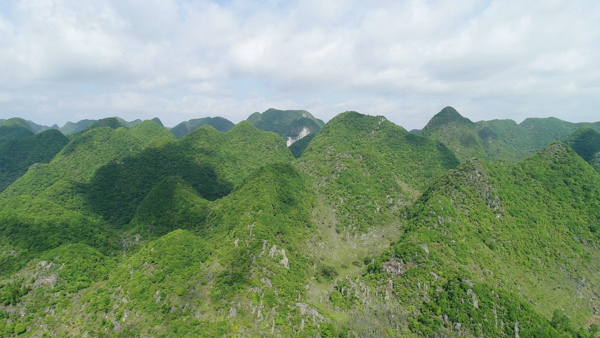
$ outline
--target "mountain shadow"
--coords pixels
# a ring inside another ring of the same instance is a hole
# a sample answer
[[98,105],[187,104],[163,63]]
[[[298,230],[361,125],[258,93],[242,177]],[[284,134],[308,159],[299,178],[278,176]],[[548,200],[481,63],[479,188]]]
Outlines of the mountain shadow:
[[203,198],[207,200],[214,200],[227,195],[233,189],[233,184],[218,175],[212,165],[198,162],[177,143],[168,143],[160,147],[146,149],[140,153],[106,165],[98,169],[91,181],[84,189],[86,196],[87,204],[92,211],[100,215],[106,220],[115,225],[124,225],[130,222],[141,202],[151,190],[167,176],[178,176],[187,183]]

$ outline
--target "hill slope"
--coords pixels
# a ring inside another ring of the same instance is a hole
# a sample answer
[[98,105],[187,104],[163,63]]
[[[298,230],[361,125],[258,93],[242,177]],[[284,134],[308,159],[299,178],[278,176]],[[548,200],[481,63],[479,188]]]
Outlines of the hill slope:
[[414,201],[429,183],[441,176],[447,170],[453,168],[458,164],[456,157],[445,145],[430,139],[411,134],[380,116],[374,117],[352,112],[346,112],[329,121],[311,142],[298,160],[297,167],[312,177],[318,186],[318,190],[327,200],[336,215],[336,228],[355,231],[359,229],[363,231],[380,223]]
[[[399,240],[369,268],[368,278],[384,288],[378,278],[389,279],[390,291],[404,304],[427,298],[404,324],[415,334],[459,334],[492,336],[521,335],[561,336],[557,331],[577,330],[586,320],[597,321],[593,314],[600,301],[594,290],[600,280],[597,263],[598,230],[600,214],[600,175],[564,144],[554,143],[521,163],[512,166],[503,162],[488,164],[477,161],[468,161],[442,178],[427,191],[408,213],[408,226]],[[563,310],[574,323],[563,322]]]

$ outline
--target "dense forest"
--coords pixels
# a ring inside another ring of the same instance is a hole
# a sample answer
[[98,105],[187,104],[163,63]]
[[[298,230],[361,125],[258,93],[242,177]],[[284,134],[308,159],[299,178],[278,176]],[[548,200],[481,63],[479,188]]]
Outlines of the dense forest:
[[237,124],[218,116],[192,119],[169,129],[158,119],[127,121],[117,117],[44,126],[18,118],[0,120],[0,337],[519,337],[600,337],[600,302],[600,122],[572,123],[553,118],[527,119],[519,124],[511,120],[471,121],[449,106],[434,115],[424,129],[408,131],[383,117],[344,111],[326,123],[306,111],[269,109]]

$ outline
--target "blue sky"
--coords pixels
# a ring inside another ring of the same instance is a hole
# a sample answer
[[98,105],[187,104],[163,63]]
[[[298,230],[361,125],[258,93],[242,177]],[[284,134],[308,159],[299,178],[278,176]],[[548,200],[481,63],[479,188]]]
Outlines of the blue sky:
[[520,122],[527,117],[556,117],[575,122],[600,120],[600,7],[599,1],[431,0],[387,1],[252,1],[140,0],[10,0],[0,3],[0,118],[18,116],[48,125],[117,115],[128,120],[159,117],[168,127],[193,118],[219,115],[238,123],[254,112],[269,109],[306,109],[325,121],[348,109],[385,117],[408,129],[423,127],[434,114],[449,104],[474,121],[507,118]]

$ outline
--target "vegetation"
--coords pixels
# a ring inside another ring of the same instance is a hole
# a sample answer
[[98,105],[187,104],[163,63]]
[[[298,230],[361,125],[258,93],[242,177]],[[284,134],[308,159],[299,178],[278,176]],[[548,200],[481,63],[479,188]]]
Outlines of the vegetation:
[[411,134],[380,116],[374,117],[352,112],[346,112],[331,120],[315,137],[299,159],[297,166],[316,182],[318,192],[326,199],[336,216],[336,228],[340,231],[363,232],[372,227],[384,223],[392,215],[398,216],[403,207],[412,203],[430,182],[434,181],[446,171],[458,165],[458,161],[452,152],[441,143],[427,138]]
[[[600,175],[591,167],[600,161],[594,125],[576,131],[562,143],[552,143],[536,153],[522,126],[510,121],[490,121],[474,124],[447,107],[419,134],[410,133],[383,117],[344,112],[325,124],[302,111],[270,111],[251,116],[254,122],[284,134],[264,131],[245,120],[224,133],[204,124],[179,139],[156,120],[126,122],[117,117],[96,121],[68,139],[53,129],[0,143],[7,165],[44,156],[46,164],[37,162],[0,194],[0,337],[137,337],[221,337],[225,336],[364,337],[598,337],[600,298],[596,291],[600,281]],[[304,119],[320,127],[287,148],[289,127]],[[518,163],[485,160],[503,156],[515,162],[527,153],[534,154]],[[23,127],[23,121],[13,119],[9,124]],[[544,126],[538,120],[524,125]]]
[[[468,161],[455,170],[451,171],[430,188],[408,212],[408,224],[401,239],[371,265],[367,277],[376,283],[386,276],[393,276],[394,291],[402,303],[411,303],[421,298],[428,300],[414,314],[415,323],[409,325],[412,332],[429,335],[433,332],[468,332],[473,335],[496,336],[518,332],[520,336],[561,336],[554,330],[572,332],[574,337],[588,337],[588,329],[551,323],[554,309],[566,309],[579,324],[590,316],[599,299],[591,294],[599,276],[583,268],[597,258],[596,248],[598,241],[597,226],[600,215],[600,176],[564,144],[555,143],[520,164],[510,165],[504,162],[487,164],[477,161]],[[569,296],[576,289],[579,296]],[[555,295],[548,299],[548,293]]]

